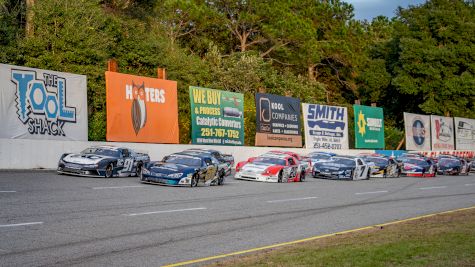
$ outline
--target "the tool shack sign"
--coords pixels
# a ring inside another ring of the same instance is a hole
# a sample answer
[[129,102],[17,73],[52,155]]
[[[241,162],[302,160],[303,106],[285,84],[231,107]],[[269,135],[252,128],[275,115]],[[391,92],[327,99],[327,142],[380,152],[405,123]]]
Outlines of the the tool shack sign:
[[341,107],[316,104],[308,104],[302,103],[303,110],[306,148],[313,149],[329,149],[333,150],[348,149],[348,122],[347,107]]
[[48,139],[53,140],[70,140],[87,141],[88,136],[87,101],[87,83],[86,76],[10,65],[0,64],[0,138]]
[[106,76],[107,110],[107,141],[114,141],[136,142],[159,143],[178,143],[179,139],[178,122],[177,87],[177,82],[173,81],[118,73],[107,71]]
[[256,93],[256,121],[257,123],[255,145],[258,146],[273,146],[296,147],[302,147],[302,140],[300,128],[300,100],[296,98],[287,97],[269,94]]
[[192,136],[192,144],[199,144],[228,145],[244,145],[244,118],[243,113],[244,105],[243,94],[224,91],[190,86],[189,89],[191,108]]
[[384,130],[384,121],[383,110],[382,108],[365,106],[359,105],[353,105],[354,111],[355,133],[355,148],[385,149]]

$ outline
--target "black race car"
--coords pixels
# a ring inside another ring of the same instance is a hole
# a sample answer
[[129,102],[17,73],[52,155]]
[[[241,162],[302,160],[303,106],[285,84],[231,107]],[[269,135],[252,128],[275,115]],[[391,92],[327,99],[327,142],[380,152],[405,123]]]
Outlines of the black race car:
[[165,157],[159,162],[151,162],[143,166],[140,181],[144,183],[178,186],[186,186],[195,187],[200,184],[211,185],[222,185],[224,180],[223,174],[218,173],[218,165],[214,163],[211,157],[203,155],[192,155],[184,153],[176,153]]
[[369,166],[360,157],[344,156],[334,156],[328,161],[318,162],[313,165],[312,176],[315,178],[337,179],[356,180],[369,179]]
[[397,162],[391,158],[379,156],[363,156],[363,158],[370,167],[370,177],[381,177],[385,178],[390,177],[399,177],[401,174],[401,164]]
[[457,175],[462,174],[469,175],[470,169],[470,165],[463,159],[458,158],[454,157],[443,157],[438,160],[438,168],[437,173],[441,175]]
[[190,149],[183,151],[186,152],[190,151],[192,152],[205,153],[217,159],[220,163],[221,164],[226,163],[228,164],[228,168],[226,168],[226,176],[230,175],[231,174],[231,170],[234,165],[235,161],[233,156],[229,154],[222,154],[220,151],[211,149],[199,148],[192,148],[194,149]]
[[111,178],[109,177],[140,176],[142,166],[150,161],[149,155],[144,153],[139,153],[127,148],[110,146],[96,146],[88,148],[77,154],[65,153],[60,157],[58,165],[57,172],[61,174],[68,174],[82,176]]

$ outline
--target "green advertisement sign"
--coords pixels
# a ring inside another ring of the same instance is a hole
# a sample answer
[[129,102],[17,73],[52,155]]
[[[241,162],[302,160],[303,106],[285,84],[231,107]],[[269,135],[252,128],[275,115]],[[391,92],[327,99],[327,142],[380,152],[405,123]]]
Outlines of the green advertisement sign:
[[190,86],[189,90],[191,106],[192,138],[192,144],[225,145],[244,145],[244,120],[243,116],[244,102],[243,94],[205,88]]
[[358,148],[385,149],[384,130],[384,121],[383,110],[382,108],[365,106],[359,105],[353,105],[354,111],[355,133],[355,147]]

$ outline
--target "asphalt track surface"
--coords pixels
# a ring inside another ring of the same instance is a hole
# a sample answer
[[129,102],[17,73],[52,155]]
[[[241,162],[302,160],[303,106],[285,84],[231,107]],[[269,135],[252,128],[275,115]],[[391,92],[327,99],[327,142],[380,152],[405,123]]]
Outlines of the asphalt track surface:
[[182,188],[140,184],[137,178],[118,178],[108,179],[67,176],[48,171],[0,171],[0,266],[157,266],[243,250],[371,225],[437,212],[466,207],[475,206],[475,175],[465,176],[438,176],[434,178],[376,178],[366,181],[344,181],[322,180],[308,177],[305,183],[273,184],[234,180],[228,176],[224,186]]

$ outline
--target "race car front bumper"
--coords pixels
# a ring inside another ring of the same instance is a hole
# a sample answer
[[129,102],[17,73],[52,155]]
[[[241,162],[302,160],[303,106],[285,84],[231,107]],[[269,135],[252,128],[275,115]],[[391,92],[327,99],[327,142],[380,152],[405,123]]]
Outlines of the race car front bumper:
[[241,171],[236,173],[234,178],[236,179],[252,181],[267,182],[278,182],[278,176],[270,175],[264,175],[257,173]]

